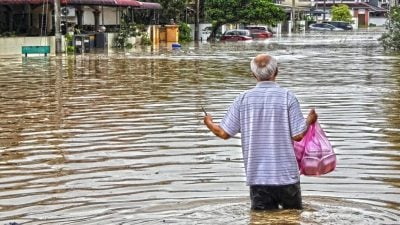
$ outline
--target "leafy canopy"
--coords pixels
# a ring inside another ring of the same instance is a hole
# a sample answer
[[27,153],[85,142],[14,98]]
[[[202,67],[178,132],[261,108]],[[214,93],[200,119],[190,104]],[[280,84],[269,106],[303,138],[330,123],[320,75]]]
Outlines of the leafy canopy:
[[333,6],[331,11],[332,15],[332,21],[337,21],[352,22],[352,16],[351,14],[348,6],[343,4],[341,4]]
[[186,0],[152,0],[152,2],[159,2],[162,7],[163,8],[157,12],[160,13],[160,23],[162,24],[169,23],[170,19],[175,19],[173,20],[177,23],[184,20],[184,15],[186,4]]
[[210,20],[211,20],[216,24],[239,23],[248,24],[266,24],[273,25],[285,19],[286,15],[283,9],[277,5],[273,4],[271,0],[206,0],[206,13]]

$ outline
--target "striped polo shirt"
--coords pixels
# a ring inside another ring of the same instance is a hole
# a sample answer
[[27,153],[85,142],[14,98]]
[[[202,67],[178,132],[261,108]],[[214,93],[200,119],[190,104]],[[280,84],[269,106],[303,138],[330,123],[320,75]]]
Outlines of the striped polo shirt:
[[247,185],[284,185],[299,182],[299,176],[298,165],[295,156],[291,137],[298,135],[306,130],[306,121],[302,114],[298,100],[293,93],[271,81],[258,82],[254,88],[247,91],[238,96],[230,107],[221,122],[219,126],[231,136],[241,133],[241,143],[246,175]]

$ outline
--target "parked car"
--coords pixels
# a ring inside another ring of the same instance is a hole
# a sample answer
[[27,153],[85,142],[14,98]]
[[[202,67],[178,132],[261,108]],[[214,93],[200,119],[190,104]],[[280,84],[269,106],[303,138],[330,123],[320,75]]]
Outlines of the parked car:
[[342,28],[338,28],[330,24],[326,23],[313,23],[315,24],[310,24],[309,27],[310,30],[323,31],[340,31],[344,30]]
[[224,33],[221,37],[220,40],[223,41],[246,41],[251,40],[253,39],[249,30],[241,29],[235,29],[233,30],[229,30]]
[[330,24],[336,27],[340,28],[344,30],[353,30],[353,26],[350,23],[341,21],[327,21],[323,23],[325,23]]
[[246,26],[245,29],[249,30],[253,39],[264,39],[269,38],[273,36],[272,32],[267,29],[266,27],[262,26]]

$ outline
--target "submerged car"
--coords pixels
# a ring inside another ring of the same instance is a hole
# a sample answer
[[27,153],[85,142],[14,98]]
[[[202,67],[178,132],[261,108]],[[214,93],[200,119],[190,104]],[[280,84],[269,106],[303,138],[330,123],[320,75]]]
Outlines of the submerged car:
[[253,39],[249,30],[241,29],[235,29],[233,30],[229,30],[224,33],[221,37],[220,40],[223,41],[246,41],[251,40]]
[[338,28],[330,24],[326,23],[313,23],[315,24],[310,24],[309,27],[310,30],[321,31],[340,31],[344,30],[342,28]]
[[353,26],[350,23],[341,21],[325,21],[327,22],[323,22],[331,25],[332,25],[338,28],[340,28],[344,30],[353,30]]
[[269,31],[266,27],[262,26],[246,26],[245,29],[250,31],[251,35],[253,38],[254,39],[262,39],[271,38],[273,36],[272,32]]

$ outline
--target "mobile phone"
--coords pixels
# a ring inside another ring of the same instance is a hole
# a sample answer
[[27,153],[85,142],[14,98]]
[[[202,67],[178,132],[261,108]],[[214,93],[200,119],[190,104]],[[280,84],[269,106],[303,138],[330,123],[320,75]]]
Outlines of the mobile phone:
[[201,106],[202,111],[204,112],[205,116],[207,116],[207,112],[205,110],[203,106]]

